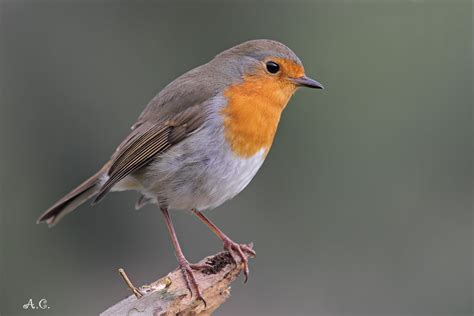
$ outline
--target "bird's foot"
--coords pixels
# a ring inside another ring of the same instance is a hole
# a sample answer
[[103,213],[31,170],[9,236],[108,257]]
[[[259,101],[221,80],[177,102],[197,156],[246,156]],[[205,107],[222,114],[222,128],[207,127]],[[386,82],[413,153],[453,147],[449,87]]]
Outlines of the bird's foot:
[[198,263],[196,264],[190,263],[190,266],[193,270],[200,271],[207,269],[209,269],[211,267],[210,264],[206,263]]
[[230,254],[235,264],[238,264],[239,261],[243,263],[244,267],[244,283],[246,283],[248,279],[249,271],[247,254],[253,257],[256,257],[256,253],[253,249],[253,242],[248,245],[244,244],[239,244],[235,242],[228,238],[223,239],[224,246],[224,250],[227,250]]
[[188,289],[190,292],[192,298],[194,292],[196,295],[197,299],[202,301],[203,303],[206,308],[207,304],[202,295],[199,289],[199,288],[198,284],[194,275],[194,271],[192,270],[199,270],[203,268],[200,264],[191,264],[186,260],[184,260],[180,262],[180,267]]

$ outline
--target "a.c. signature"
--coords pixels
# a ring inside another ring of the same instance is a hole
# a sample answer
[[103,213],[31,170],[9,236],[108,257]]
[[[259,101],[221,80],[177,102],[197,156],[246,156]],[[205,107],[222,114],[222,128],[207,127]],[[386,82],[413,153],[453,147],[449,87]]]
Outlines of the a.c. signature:
[[34,309],[32,310],[39,309],[43,310],[48,309],[50,309],[50,306],[47,305],[48,301],[44,298],[43,298],[37,301],[35,305],[35,301],[31,298],[30,298],[27,303],[23,305],[23,309],[27,310],[28,309]]

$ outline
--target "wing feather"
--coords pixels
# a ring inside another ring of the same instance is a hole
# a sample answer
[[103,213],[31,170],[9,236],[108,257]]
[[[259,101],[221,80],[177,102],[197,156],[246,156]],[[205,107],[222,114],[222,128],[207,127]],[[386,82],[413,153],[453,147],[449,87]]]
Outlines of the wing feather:
[[192,106],[174,116],[172,119],[156,123],[145,123],[138,126],[132,132],[119,146],[112,158],[108,174],[108,180],[103,184],[95,198],[93,203],[98,203],[113,186],[130,174],[145,166],[158,155],[165,152],[174,145],[180,142],[202,126],[207,116],[200,106]]

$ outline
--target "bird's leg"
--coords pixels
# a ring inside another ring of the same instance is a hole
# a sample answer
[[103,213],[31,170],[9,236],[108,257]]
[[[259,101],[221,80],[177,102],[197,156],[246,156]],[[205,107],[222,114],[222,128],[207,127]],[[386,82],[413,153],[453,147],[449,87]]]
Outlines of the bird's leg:
[[211,221],[201,212],[196,209],[192,209],[192,212],[204,223],[223,241],[224,249],[228,251],[236,264],[237,262],[237,256],[240,257],[241,261],[244,265],[244,274],[245,276],[244,283],[247,281],[249,272],[247,255],[246,257],[245,253],[246,253],[252,256],[256,256],[256,252],[252,249],[252,245],[240,244],[233,241],[226,235]]
[[197,299],[202,300],[205,306],[206,302],[202,296],[200,291],[190,263],[188,262],[183,253],[179,244],[175,230],[170,216],[167,208],[160,208],[164,216],[167,227],[170,234],[173,245],[175,250],[175,254],[179,263],[180,268],[182,272],[188,288],[192,297],[193,293],[193,288],[197,295]]

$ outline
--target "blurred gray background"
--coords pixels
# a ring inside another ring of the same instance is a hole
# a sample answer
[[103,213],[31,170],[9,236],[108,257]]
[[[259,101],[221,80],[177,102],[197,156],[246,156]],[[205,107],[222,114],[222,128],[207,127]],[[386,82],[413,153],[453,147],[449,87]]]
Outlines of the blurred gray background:
[[[1,315],[95,315],[130,293],[115,270],[123,266],[136,284],[143,284],[166,274],[178,265],[160,212],[153,206],[134,212],[136,193],[111,194],[96,207],[83,206],[52,229],[34,222],[51,204],[102,166],[150,99],[171,80],[190,69],[207,61],[220,51],[246,40],[258,38],[278,39],[293,49],[304,61],[307,73],[327,86],[325,91],[301,90],[292,99],[283,116],[273,148],[261,171],[241,195],[208,214],[230,236],[240,242],[254,242],[259,258],[252,260],[249,284],[234,283],[231,299],[219,309],[217,315],[472,315],[472,108],[473,100],[472,1],[348,1],[255,3],[251,2],[194,2],[2,1],[0,9],[0,41],[1,235]],[[187,257],[193,262],[221,249],[221,244],[199,220],[184,212],[173,212],[178,234]],[[46,298],[51,309],[44,311],[26,311],[21,308],[30,299]]]

